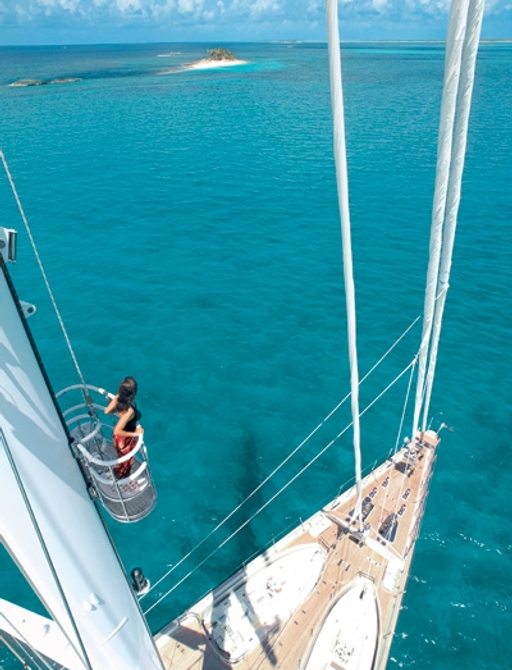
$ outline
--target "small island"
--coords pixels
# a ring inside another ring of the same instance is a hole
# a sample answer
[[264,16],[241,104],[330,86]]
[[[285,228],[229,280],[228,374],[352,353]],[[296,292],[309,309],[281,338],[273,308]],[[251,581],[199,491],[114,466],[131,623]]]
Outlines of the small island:
[[201,69],[210,69],[222,67],[229,67],[246,64],[248,61],[240,60],[231,50],[224,48],[215,48],[208,50],[207,57],[191,64],[187,66],[187,69],[192,69],[196,70]]

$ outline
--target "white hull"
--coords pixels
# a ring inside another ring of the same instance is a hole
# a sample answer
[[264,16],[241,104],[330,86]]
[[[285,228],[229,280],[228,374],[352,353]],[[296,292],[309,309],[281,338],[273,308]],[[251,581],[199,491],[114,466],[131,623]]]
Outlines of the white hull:
[[279,667],[289,670],[381,670],[385,668],[423,511],[438,440],[436,433],[428,432],[413,446],[403,449],[362,480],[365,530],[361,536],[353,532],[350,520],[355,504],[355,487],[347,491],[209,594],[161,632],[155,639],[166,669],[183,670],[271,669]]

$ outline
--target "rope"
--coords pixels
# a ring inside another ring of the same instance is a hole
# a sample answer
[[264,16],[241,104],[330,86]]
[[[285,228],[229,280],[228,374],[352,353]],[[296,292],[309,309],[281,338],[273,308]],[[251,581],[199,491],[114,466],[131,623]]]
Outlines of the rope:
[[[149,607],[143,613],[147,615],[206,563],[223,547],[251,522],[257,516],[265,509],[299,477],[312,465],[341,437],[352,427],[353,422],[351,422],[311,459],[268,500],[234,531],[226,538],[211,552],[201,561],[161,596]],[[368,404],[360,414],[360,418],[393,387],[399,380],[416,362],[413,360]]]
[[[418,395],[419,382],[417,381],[415,408],[416,408],[417,404],[421,407],[424,401],[426,390],[426,378],[424,375],[424,381]],[[425,332],[422,336],[421,343],[417,355],[417,359],[419,360],[422,352],[428,344],[429,333]],[[445,286],[436,296],[435,299],[435,303],[442,299],[443,295],[447,292],[449,286]],[[412,432],[412,438],[417,433]]]
[[340,41],[337,8],[337,0],[327,0],[326,6],[328,41],[330,87],[333,121],[334,151],[343,253],[343,269],[346,301],[348,345],[351,379],[351,404],[353,423],[353,439],[357,496],[355,518],[359,519],[359,524],[362,528],[361,503],[361,460],[358,388],[359,384],[357,353],[356,320],[356,310],[352,255],[347,165],[341,64]]
[[[419,350],[411,366],[411,371],[405,397],[398,431],[395,446],[393,450],[393,455],[397,454],[406,411],[409,401],[411,389],[419,354]],[[375,527],[377,534],[381,527],[386,513],[388,500],[390,496],[391,486],[387,486],[385,494],[384,501],[381,505],[378,521]],[[407,479],[405,475],[401,479],[399,493],[395,500],[394,506],[392,510],[392,514],[397,514],[398,506],[401,502],[404,486]],[[393,546],[389,545],[386,548],[396,554],[397,558],[402,558]],[[369,561],[373,561],[376,552],[375,548],[372,548]]]
[[[218,530],[258,492],[276,473],[280,471],[289,460],[304,446],[336,412],[346,401],[351,396],[349,391],[345,396],[291,452],[258,484],[256,488],[217,524],[209,533],[175,564],[168,570],[156,581],[152,585],[150,589],[139,598],[141,600],[160,584],[203,545]],[[364,382],[380,365],[418,322],[422,318],[419,314],[360,380],[360,384]]]
[[[406,409],[409,403],[409,398],[419,353],[419,350],[418,353],[415,357],[411,368],[411,372],[407,386],[400,424],[396,438],[395,448],[393,450],[393,456],[398,452],[398,447],[403,426]],[[387,486],[383,502],[380,509],[379,519],[375,527],[378,533],[379,529],[381,526],[385,515],[388,511],[387,505],[391,490],[391,486]],[[401,499],[404,485],[406,478],[405,474],[400,484],[398,495],[395,500],[395,504],[392,511],[396,515]],[[373,560],[375,553],[375,549],[371,550],[370,560]],[[389,550],[395,551],[394,547],[388,546]],[[401,557],[397,552],[397,557],[401,559]]]
[[[257,557],[282,538],[294,528],[296,528],[298,523],[303,524],[303,518],[299,517],[293,521],[275,537],[273,534],[272,540],[267,542],[261,549],[257,549],[242,562],[242,566],[244,567],[253,559]],[[340,493],[355,482],[353,476],[342,483],[339,489]],[[363,471],[363,475],[365,475],[372,471],[377,466],[377,460],[374,463],[367,465]],[[212,589],[206,589],[198,599],[197,602],[201,601],[204,597],[210,593]],[[325,499],[325,504],[320,507],[322,507],[332,501],[332,495]]]
[[12,191],[22,220],[31,244],[32,248],[34,254],[41,273],[54,310],[65,340],[72,360],[79,378],[84,388],[86,384],[75,354],[63,320],[59,310],[52,290],[41,259],[20,199],[5,156],[2,150],[0,150],[0,156]]
[[408,404],[415,370],[417,361],[417,355],[412,363],[414,363],[411,368],[411,371],[405,397],[400,421],[396,439],[395,446],[393,452],[395,454],[397,453],[404,422],[405,415]]

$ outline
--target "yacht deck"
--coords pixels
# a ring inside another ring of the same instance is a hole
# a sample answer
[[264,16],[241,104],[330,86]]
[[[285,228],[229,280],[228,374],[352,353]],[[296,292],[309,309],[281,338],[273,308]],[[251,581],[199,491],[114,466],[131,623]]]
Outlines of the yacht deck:
[[231,668],[258,670],[281,668],[287,670],[365,670],[385,668],[422,516],[438,440],[436,433],[429,431],[366,476],[362,483],[364,530],[360,533],[350,521],[356,498],[355,488],[351,488],[221,585],[162,631],[155,639],[166,670],[227,670]]

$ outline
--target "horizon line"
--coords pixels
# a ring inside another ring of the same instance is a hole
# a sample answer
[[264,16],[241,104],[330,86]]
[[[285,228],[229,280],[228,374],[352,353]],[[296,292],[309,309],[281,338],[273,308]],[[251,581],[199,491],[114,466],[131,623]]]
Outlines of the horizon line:
[[[84,42],[48,43],[19,44],[0,44],[0,49],[5,48],[26,48],[51,47],[107,46],[136,45],[183,44],[210,44],[214,43],[227,44],[308,44],[327,45],[327,40],[277,39],[271,39],[269,40],[244,40],[240,41],[228,40],[186,40],[164,41],[160,40],[154,41],[150,40],[137,42],[138,41]],[[341,41],[341,46],[345,45],[360,44],[444,44],[446,40],[440,39],[387,39],[353,40],[347,39]],[[512,37],[508,38],[481,38],[480,44],[497,43],[503,43],[507,44],[512,43]]]

